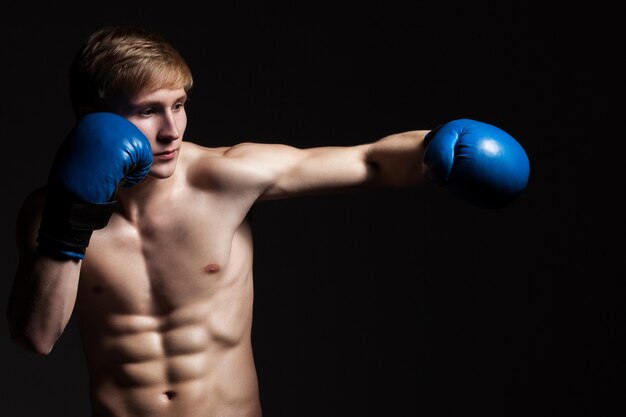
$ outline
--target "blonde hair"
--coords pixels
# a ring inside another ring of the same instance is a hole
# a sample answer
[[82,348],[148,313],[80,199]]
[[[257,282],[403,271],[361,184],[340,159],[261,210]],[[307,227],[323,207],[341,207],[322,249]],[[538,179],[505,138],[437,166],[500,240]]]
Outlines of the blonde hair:
[[192,74],[186,62],[174,47],[160,36],[139,27],[131,27],[109,26],[92,33],[86,40],[75,56],[70,71],[70,94],[73,110],[79,117],[82,109],[104,110],[109,99],[133,95],[146,87],[153,88],[182,88],[187,92],[191,89],[193,82]]

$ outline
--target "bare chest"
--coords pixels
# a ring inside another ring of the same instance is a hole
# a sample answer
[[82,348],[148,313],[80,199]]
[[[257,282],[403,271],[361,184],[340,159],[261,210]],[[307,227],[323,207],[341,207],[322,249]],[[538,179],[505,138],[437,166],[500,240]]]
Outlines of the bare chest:
[[92,303],[108,303],[102,308],[114,308],[120,312],[156,314],[168,312],[200,300],[223,299],[251,293],[252,241],[248,221],[224,211],[223,207],[202,201],[195,202],[187,200],[164,204],[133,223],[119,215],[114,215],[107,227],[94,233],[82,267],[79,291],[80,300]]

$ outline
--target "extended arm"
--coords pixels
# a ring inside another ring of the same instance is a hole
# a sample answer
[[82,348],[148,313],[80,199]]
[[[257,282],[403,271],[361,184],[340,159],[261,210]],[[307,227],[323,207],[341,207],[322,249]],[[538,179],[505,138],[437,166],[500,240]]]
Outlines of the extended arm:
[[304,195],[359,190],[375,187],[409,187],[422,184],[429,180],[464,200],[483,208],[501,208],[513,201],[525,188],[529,175],[529,162],[525,151],[517,141],[504,131],[492,125],[467,119],[459,119],[430,130],[408,131],[387,136],[373,142],[354,146],[329,146],[304,149],[278,144],[243,143],[223,150],[224,162],[212,157],[202,158],[194,176],[223,190],[251,190],[252,197],[260,200],[285,198]]
[[[228,169],[205,172],[201,174],[215,181],[217,174],[220,183],[228,188],[257,188],[260,200],[278,199],[306,195],[360,190],[377,186],[410,186],[418,184],[422,178],[423,141],[427,131],[412,131],[387,136],[371,143],[352,146],[328,146],[303,149],[281,144],[242,143],[226,150],[223,154],[230,163]],[[208,160],[202,164],[205,168],[215,166]]]

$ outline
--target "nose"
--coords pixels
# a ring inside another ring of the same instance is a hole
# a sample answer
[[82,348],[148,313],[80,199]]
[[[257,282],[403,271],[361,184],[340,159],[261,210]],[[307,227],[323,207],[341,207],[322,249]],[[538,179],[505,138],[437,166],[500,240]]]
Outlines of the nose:
[[162,121],[157,137],[157,141],[163,143],[167,143],[172,142],[176,140],[180,137],[180,132],[178,128],[177,122],[173,114],[169,113],[164,113]]

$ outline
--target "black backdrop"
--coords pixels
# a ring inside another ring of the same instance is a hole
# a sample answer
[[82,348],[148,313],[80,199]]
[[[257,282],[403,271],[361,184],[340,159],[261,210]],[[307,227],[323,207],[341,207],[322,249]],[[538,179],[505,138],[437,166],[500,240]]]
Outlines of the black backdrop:
[[[4,160],[2,239],[5,274],[0,286],[2,308],[6,303],[16,265],[13,222],[23,197],[45,180],[53,154],[74,121],[66,91],[66,71],[73,54],[87,34],[105,24],[138,24],[162,33],[183,53],[195,73],[186,139],[207,146],[222,146],[244,141],[279,142],[302,146],[358,144],[404,130],[427,129],[463,116],[494,124],[511,133],[525,147],[531,162],[531,179],[525,192],[507,209],[487,212],[470,206],[435,187],[316,197],[264,203],[254,209],[255,254],[255,312],[253,336],[264,414],[269,417],[326,416],[625,416],[623,345],[618,342],[624,331],[623,286],[618,262],[621,221],[609,158],[617,153],[620,137],[609,114],[615,104],[620,49],[612,47],[615,11],[597,8],[547,10],[521,2],[439,3],[362,2],[349,7],[287,1],[249,5],[172,4],[162,8],[150,3],[97,5],[94,10],[20,4],[7,7],[2,24],[2,128]],[[10,343],[5,320],[0,320],[2,416],[89,416],[87,375],[73,321],[47,358],[26,353]]]

